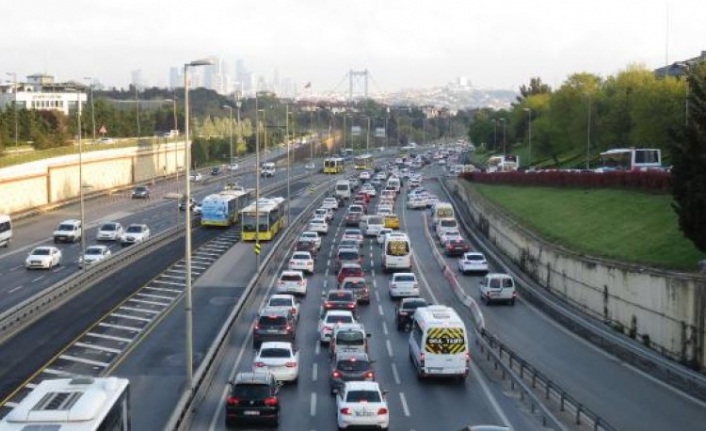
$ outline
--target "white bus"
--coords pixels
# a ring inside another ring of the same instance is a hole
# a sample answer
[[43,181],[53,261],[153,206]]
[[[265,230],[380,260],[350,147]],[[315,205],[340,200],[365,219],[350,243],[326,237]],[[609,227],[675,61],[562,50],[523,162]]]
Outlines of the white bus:
[[441,305],[429,305],[431,306],[416,309],[409,338],[409,352],[418,377],[451,377],[464,378],[468,376],[470,361],[467,333],[465,325],[454,309]]
[[493,156],[488,159],[486,172],[504,172],[517,171],[520,165],[520,161],[519,156],[515,155],[501,155],[497,156]]
[[43,380],[0,422],[0,431],[48,430],[75,431],[130,431],[129,380],[113,377],[101,378],[78,377],[70,379]]
[[624,171],[634,171],[657,170],[662,170],[661,149],[633,148],[624,148],[622,149],[612,149],[600,154],[600,167],[596,170],[597,172]]
[[394,232],[387,235],[383,245],[382,267],[383,272],[387,272],[399,270],[410,271],[412,267],[411,254],[411,244],[410,240],[406,234],[399,232]]
[[12,224],[10,216],[6,215],[0,214],[0,246],[8,247],[12,239],[13,234],[12,229]]

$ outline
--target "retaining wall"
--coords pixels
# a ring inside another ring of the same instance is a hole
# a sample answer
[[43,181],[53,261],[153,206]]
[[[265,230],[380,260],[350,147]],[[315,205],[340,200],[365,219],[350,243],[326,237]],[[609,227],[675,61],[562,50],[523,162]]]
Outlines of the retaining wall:
[[473,189],[464,179],[449,179],[446,183],[455,196],[462,200],[469,211],[473,223],[481,234],[497,246],[535,281],[548,290],[594,317],[612,325],[617,329],[674,359],[700,369],[705,368],[704,359],[706,352],[706,333],[703,328],[706,323],[706,279],[703,275],[665,271],[624,263],[585,256],[547,242],[518,224]]

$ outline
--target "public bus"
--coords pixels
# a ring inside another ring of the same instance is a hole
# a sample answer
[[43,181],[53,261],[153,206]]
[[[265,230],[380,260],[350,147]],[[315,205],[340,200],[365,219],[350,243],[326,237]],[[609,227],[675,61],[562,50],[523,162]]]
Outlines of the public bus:
[[323,172],[326,174],[336,174],[344,172],[345,164],[343,158],[337,158],[333,157],[331,158],[326,158],[324,161],[324,165]]
[[516,171],[519,169],[520,163],[519,156],[515,155],[501,155],[497,156],[493,156],[488,159],[486,172],[505,172]]
[[341,152],[341,154],[344,159],[344,160],[348,160],[352,159],[353,155],[353,149],[347,148],[349,149],[343,149]]
[[251,197],[251,193],[247,191],[233,190],[225,190],[219,193],[209,195],[203,199],[201,209],[201,226],[216,226],[227,227],[237,223],[239,218],[240,211],[250,203]]
[[598,172],[621,171],[634,171],[657,170],[662,170],[661,149],[635,148],[624,148],[622,149],[612,149],[600,154],[600,166],[597,170]]
[[78,431],[131,431],[129,382],[127,379],[112,377],[99,378],[85,377],[75,377],[63,379],[51,379],[42,381],[9,413],[0,422],[0,431],[47,430]]
[[372,155],[368,154],[364,154],[354,158],[354,165],[355,169],[360,170],[371,169],[373,164],[373,159]]
[[258,240],[258,235],[260,241],[268,241],[273,239],[280,230],[284,228],[285,206],[285,199],[281,197],[273,198],[260,198],[257,202],[253,202],[241,211],[242,241],[254,241]]

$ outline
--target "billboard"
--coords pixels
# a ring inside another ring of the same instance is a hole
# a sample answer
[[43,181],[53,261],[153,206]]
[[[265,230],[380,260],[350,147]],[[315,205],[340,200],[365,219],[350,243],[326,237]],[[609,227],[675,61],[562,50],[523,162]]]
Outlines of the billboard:
[[361,127],[359,126],[352,126],[351,129],[351,135],[354,136],[360,136],[361,134]]
[[375,129],[375,135],[373,135],[377,138],[385,138],[386,136],[386,131],[384,127],[379,127]]

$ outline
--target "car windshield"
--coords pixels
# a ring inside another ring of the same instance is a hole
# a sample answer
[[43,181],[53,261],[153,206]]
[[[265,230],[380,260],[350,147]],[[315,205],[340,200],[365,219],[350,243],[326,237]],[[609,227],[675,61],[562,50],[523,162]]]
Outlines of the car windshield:
[[344,260],[356,260],[359,258],[359,254],[357,252],[353,251],[342,251],[338,253],[338,255],[339,259]]
[[70,224],[61,224],[60,226],[59,224],[58,230],[63,231],[61,230],[70,231],[74,229],[74,225]]
[[380,393],[378,391],[366,390],[356,390],[352,391],[348,391],[346,395],[346,402],[354,402],[358,403],[361,402],[376,403],[381,401]]
[[290,350],[285,348],[265,348],[267,349],[262,349],[259,356],[262,358],[290,358],[291,354]]
[[99,248],[87,248],[85,252],[86,255],[101,255],[103,252],[103,250]]
[[236,384],[233,388],[231,396],[236,398],[251,399],[263,399],[267,398],[271,396],[271,391],[269,385],[259,384]]
[[394,279],[394,282],[412,282],[416,281],[416,279],[414,275],[396,275]]
[[41,249],[37,249],[33,250],[31,254],[34,255],[40,255],[38,256],[46,255],[50,255],[50,249],[42,248]]
[[117,229],[117,225],[110,223],[111,224],[106,224],[101,227],[101,230],[106,231],[113,231]]
[[466,256],[466,259],[470,261],[480,261],[484,260],[484,257],[481,255],[474,254],[470,254]]
[[326,318],[326,323],[332,324],[335,323],[353,323],[353,319],[351,315],[332,315],[328,314]]
[[365,360],[345,359],[347,360],[339,360],[337,364],[336,363],[336,368],[342,371],[367,371],[370,367],[370,363]]
[[292,282],[298,282],[302,280],[302,277],[298,274],[283,274],[281,277],[281,281]]
[[425,301],[409,301],[402,304],[402,309],[409,310],[413,310],[420,307],[424,307],[427,305]]
[[269,302],[269,306],[285,306],[287,307],[292,306],[292,300],[289,298],[285,298],[278,297],[274,298],[271,298]]
[[128,233],[138,233],[142,232],[142,227],[140,226],[129,226],[127,230]]

